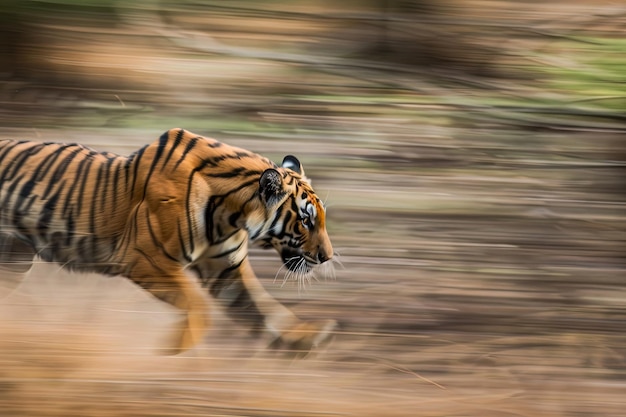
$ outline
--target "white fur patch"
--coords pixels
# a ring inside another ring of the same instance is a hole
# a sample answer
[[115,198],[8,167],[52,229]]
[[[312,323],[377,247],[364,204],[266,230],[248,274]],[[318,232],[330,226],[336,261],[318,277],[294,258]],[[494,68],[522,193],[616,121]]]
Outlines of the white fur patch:
[[308,218],[313,226],[315,224],[317,217],[317,210],[315,206],[311,203],[305,200],[303,201],[304,205],[305,206],[300,208],[300,216],[303,218]]

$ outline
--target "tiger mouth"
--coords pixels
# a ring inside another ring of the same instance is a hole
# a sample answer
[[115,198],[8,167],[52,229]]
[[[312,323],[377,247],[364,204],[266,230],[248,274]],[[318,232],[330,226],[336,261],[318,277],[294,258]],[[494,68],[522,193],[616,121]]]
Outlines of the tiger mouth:
[[281,256],[283,263],[287,269],[293,272],[307,273],[311,271],[314,267],[316,263],[308,259],[305,255],[302,250],[291,248],[281,250]]

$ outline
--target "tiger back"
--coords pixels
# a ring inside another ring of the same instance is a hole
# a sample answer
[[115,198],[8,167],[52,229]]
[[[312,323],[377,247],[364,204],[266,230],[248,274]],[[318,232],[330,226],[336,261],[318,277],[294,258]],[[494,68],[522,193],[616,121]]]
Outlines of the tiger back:
[[305,322],[299,319],[265,290],[252,270],[248,257],[248,241],[256,241],[279,252],[287,268],[305,273],[332,259],[333,251],[327,232],[324,206],[311,187],[297,158],[288,155],[280,166],[257,154],[179,129],[171,129],[158,139],[128,156],[96,151],[78,144],[41,143],[0,140],[0,263],[19,272],[24,272],[35,257],[58,263],[66,269],[126,277],[160,300],[181,310],[181,321],[166,351],[174,353],[193,347],[201,341],[209,325],[208,306],[210,299],[216,299],[234,319],[254,331],[268,334],[273,346],[299,352],[306,352],[328,340],[336,324],[333,320]]

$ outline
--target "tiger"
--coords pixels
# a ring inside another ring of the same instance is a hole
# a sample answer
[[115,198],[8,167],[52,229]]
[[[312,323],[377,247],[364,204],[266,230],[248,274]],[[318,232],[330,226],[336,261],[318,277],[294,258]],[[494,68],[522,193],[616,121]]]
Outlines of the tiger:
[[210,326],[209,307],[215,301],[230,316],[256,334],[268,335],[269,346],[287,351],[310,352],[328,342],[335,332],[337,321],[330,319],[304,321],[269,294],[253,271],[249,258],[249,245],[255,243],[278,252],[287,270],[309,273],[322,264],[331,265],[334,253],[326,227],[325,206],[313,190],[300,162],[294,155],[287,155],[280,166],[259,154],[178,128],[167,131],[155,141],[126,156],[94,150],[80,144],[0,140],[0,262],[17,272],[26,273],[36,258],[58,264],[69,271],[90,272],[126,278],[159,300],[174,307],[180,317],[168,343],[162,350],[165,354],[175,354],[189,350],[202,342]]

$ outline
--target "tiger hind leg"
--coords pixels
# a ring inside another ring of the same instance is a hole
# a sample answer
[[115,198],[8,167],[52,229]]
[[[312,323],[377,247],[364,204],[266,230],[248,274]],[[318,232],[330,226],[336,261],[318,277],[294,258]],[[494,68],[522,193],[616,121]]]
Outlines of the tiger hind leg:
[[9,271],[19,273],[27,273],[32,267],[35,254],[35,250],[32,245],[11,234],[5,233],[0,233],[0,269],[4,271]]
[[21,282],[26,273],[32,268],[34,258],[36,253],[34,248],[28,243],[11,234],[5,233],[0,233],[0,297],[10,294]]

